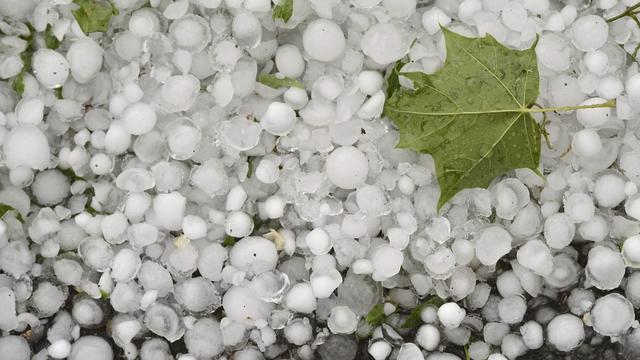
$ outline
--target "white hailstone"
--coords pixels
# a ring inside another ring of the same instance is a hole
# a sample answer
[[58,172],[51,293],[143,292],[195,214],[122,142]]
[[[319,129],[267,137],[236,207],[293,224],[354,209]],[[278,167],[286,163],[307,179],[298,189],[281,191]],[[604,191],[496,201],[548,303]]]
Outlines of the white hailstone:
[[32,125],[16,125],[5,137],[3,143],[3,152],[6,165],[10,170],[18,167],[23,166],[33,169],[42,170],[49,166],[50,162],[50,147],[47,139],[40,129]]
[[357,80],[357,84],[361,92],[368,95],[373,95],[379,91],[383,87],[384,80],[380,72],[371,70],[364,70],[358,74]]
[[385,99],[385,95],[383,91],[379,90],[375,94],[365,101],[356,114],[363,119],[371,119],[380,116],[383,110]]
[[61,288],[47,281],[46,281],[39,284],[37,288],[33,292],[31,298],[31,304],[32,306],[40,317],[46,317],[51,316],[60,310],[66,299],[66,294],[61,289]]
[[169,28],[169,36],[174,40],[176,47],[195,53],[201,52],[208,44],[211,40],[211,34],[210,27],[206,20],[198,15],[189,14],[172,22]]
[[363,214],[371,216],[379,216],[389,211],[387,204],[387,199],[384,192],[379,187],[366,184],[357,189],[355,195],[356,195],[355,199],[359,209]]
[[204,238],[207,234],[207,225],[205,220],[198,216],[192,215],[188,215],[183,218],[182,224],[182,229],[183,233],[187,238],[192,239],[199,239]]
[[286,204],[285,200],[281,197],[276,195],[274,195],[267,198],[264,203],[264,211],[266,216],[270,219],[278,219],[284,216],[284,212],[285,210]]
[[429,34],[433,35],[439,31],[441,27],[445,27],[450,24],[452,20],[444,11],[439,8],[434,6],[430,9],[424,12],[422,16],[421,21],[422,25]]
[[17,328],[19,324],[18,318],[16,312],[16,297],[14,291],[6,286],[2,286],[0,289],[0,330],[8,332]]
[[512,245],[512,236],[503,228],[499,226],[490,226],[483,230],[479,237],[475,241],[475,246],[476,256],[481,263],[488,266],[495,265],[500,258],[511,251]]
[[434,323],[438,320],[437,315],[437,308],[433,306],[427,306],[421,311],[420,316],[421,320],[425,323],[430,324]]
[[640,100],[640,72],[631,76],[627,79],[625,83],[625,87],[626,93],[629,98],[632,104],[637,104]]
[[331,249],[333,245],[331,239],[329,235],[326,231],[321,228],[316,228],[311,231],[305,236],[305,242],[312,254],[316,255],[320,255],[327,254]]
[[388,229],[386,235],[389,241],[390,245],[396,248],[401,249],[406,248],[409,243],[410,239],[410,234],[402,228],[398,227],[393,227]]
[[567,215],[563,213],[556,213],[551,215],[545,220],[544,229],[544,235],[546,242],[550,248],[557,249],[563,249],[571,243],[575,234],[575,225]]
[[585,268],[585,272],[588,280],[597,288],[603,290],[610,290],[618,287],[624,277],[625,271],[625,263],[622,256],[619,252],[604,246],[595,246],[589,251],[587,264]]
[[499,346],[501,343],[505,335],[507,335],[510,331],[509,325],[499,322],[490,322],[486,323],[483,329],[483,333],[484,341],[491,345]]
[[254,225],[252,220],[250,216],[246,213],[242,211],[236,211],[229,214],[226,219],[225,224],[225,233],[231,236],[241,238],[250,235],[253,230]]
[[157,14],[149,8],[143,8],[133,12],[129,20],[128,27],[130,32],[135,35],[139,37],[146,37],[150,35],[154,32],[159,30],[160,24]]
[[224,350],[223,337],[219,322],[214,319],[208,318],[201,318],[195,322],[195,324],[185,332],[184,341],[187,349],[194,358],[212,358],[217,356]]
[[548,342],[555,346],[558,350],[566,352],[573,350],[581,344],[585,337],[584,326],[581,319],[571,314],[562,314],[553,318],[547,327]]
[[72,346],[67,340],[63,339],[59,339],[51,343],[47,348],[47,352],[49,356],[55,359],[62,359],[66,358],[70,355]]
[[125,241],[125,234],[128,226],[128,222],[126,218],[122,213],[118,212],[114,212],[114,213],[103,217],[100,222],[100,228],[102,235],[105,240],[111,244],[119,244]]
[[339,271],[334,268],[326,268],[318,271],[314,270],[310,277],[310,284],[312,288],[314,294],[317,298],[321,299],[325,299],[330,297],[333,293],[340,285],[343,281],[342,277]]
[[527,309],[527,305],[525,300],[522,296],[518,295],[514,295],[503,298],[498,305],[498,310],[499,316],[501,321],[508,324],[516,324],[520,323],[523,319]]
[[217,159],[209,159],[192,171],[191,178],[191,183],[204,192],[209,196],[212,197],[223,194],[226,190],[228,185],[228,177],[223,163]]
[[192,75],[188,74],[186,75],[175,75],[167,79],[160,89],[159,93],[160,97],[160,104],[166,111],[171,113],[188,110],[193,104],[200,91],[200,81]]
[[519,330],[522,337],[523,342],[528,348],[533,350],[538,349],[544,345],[544,332],[542,326],[538,322],[531,320],[522,325]]
[[602,47],[605,43],[608,37],[609,27],[607,22],[602,17],[594,15],[586,15],[577,19],[572,25],[570,32],[572,42],[576,48],[582,51],[593,51]]
[[291,106],[295,110],[299,110],[305,107],[309,100],[307,92],[303,89],[295,87],[290,87],[283,95],[285,102]]
[[595,181],[593,191],[593,196],[599,206],[613,208],[619,205],[626,198],[625,189],[625,181],[622,177],[615,173],[610,173],[599,176]]
[[346,40],[342,29],[333,21],[325,19],[317,19],[308,24],[303,33],[302,41],[305,52],[314,60],[325,62],[330,62],[336,60],[342,56],[346,46]]
[[186,198],[177,192],[169,192],[171,193],[157,194],[153,200],[153,211],[158,220],[158,224],[169,230],[180,230],[185,213],[186,202]]
[[423,324],[418,330],[416,334],[416,342],[424,349],[428,351],[432,351],[436,349],[440,342],[440,333],[437,327],[433,325],[429,324]]
[[108,270],[111,264],[114,254],[109,243],[100,238],[86,238],[79,243],[78,248],[78,253],[86,265],[95,270],[101,272]]
[[635,320],[635,311],[631,302],[621,295],[616,293],[611,293],[600,298],[595,302],[590,312],[590,319],[594,330],[601,335],[615,337],[622,336],[633,324]]
[[527,9],[522,4],[515,2],[508,2],[503,8],[501,12],[501,18],[505,26],[511,30],[521,32],[527,28],[528,22],[527,23],[528,17]]
[[8,335],[0,337],[0,352],[9,359],[16,360],[27,360],[31,359],[31,349],[28,342],[24,337],[16,335]]
[[121,116],[121,118],[128,132],[133,135],[142,135],[150,132],[155,126],[157,119],[155,111],[151,105],[140,102],[136,102],[127,106]]
[[438,308],[438,318],[440,322],[444,327],[448,329],[452,329],[457,328],[465,317],[466,313],[465,309],[461,308],[457,303],[453,302],[449,302],[442,305]]
[[[628,277],[627,282],[625,288],[625,295],[628,300],[636,307],[640,304],[640,272],[635,272]],[[591,294],[591,302],[588,307],[585,306],[584,312],[589,310],[594,300],[593,294]]]
[[9,177],[11,184],[15,186],[20,188],[28,186],[33,182],[34,177],[34,173],[32,169],[24,166],[21,166],[10,170]]
[[331,309],[330,315],[327,321],[327,325],[330,330],[334,333],[339,334],[350,334],[356,331],[358,323],[358,318],[356,314],[347,306],[336,306]]
[[44,103],[38,96],[33,98],[24,98],[18,102],[16,106],[15,113],[17,117],[17,121],[21,123],[26,124],[37,125],[42,122],[44,114]]
[[624,90],[624,84],[619,78],[612,75],[610,75],[602,78],[599,83],[596,92],[599,97],[606,99],[614,99],[620,96]]
[[596,242],[604,240],[609,234],[609,224],[606,218],[600,215],[596,215],[589,220],[580,224],[578,230],[581,237],[585,240],[592,241]]
[[156,242],[158,238],[158,229],[153,225],[146,223],[138,223],[130,225],[127,231],[127,238],[134,249],[141,249]]
[[408,38],[398,26],[392,23],[378,23],[369,28],[362,37],[360,45],[363,53],[379,64],[384,65],[392,63],[405,56],[409,49]]
[[277,266],[278,254],[276,248],[273,242],[262,237],[254,236],[249,236],[237,241],[231,249],[229,253],[229,263],[235,267],[251,274],[256,274],[273,269]]
[[510,359],[514,359],[525,354],[528,350],[521,337],[515,334],[507,334],[503,339],[501,346],[501,351],[503,355]]
[[640,195],[637,193],[629,197],[625,203],[625,210],[626,214],[637,220],[640,220]]
[[105,135],[104,143],[106,152],[110,154],[116,155],[121,154],[127,151],[131,143],[131,135],[128,131],[124,123],[120,121],[113,121],[110,125]]
[[142,295],[139,285],[134,280],[129,282],[117,282],[109,298],[110,303],[114,310],[124,313],[136,311],[140,308],[140,302]]
[[387,279],[397,274],[400,270],[404,257],[402,251],[389,245],[384,244],[379,246],[372,251],[371,260],[374,270],[373,277],[376,281]]
[[370,260],[366,259],[358,259],[353,262],[351,266],[351,270],[356,274],[370,274],[374,272],[373,264]]
[[313,329],[307,317],[303,317],[294,319],[288,322],[284,330],[284,333],[286,340],[295,345],[299,346],[304,344],[309,341],[313,338]]
[[[611,108],[605,107],[600,108],[592,108],[582,109],[576,110],[576,115],[578,122],[587,128],[596,128],[602,126],[608,122],[612,116]],[[607,100],[598,97],[594,97],[586,100],[579,104],[580,106],[584,106],[600,104],[606,103]]]
[[609,59],[607,53],[600,50],[596,50],[585,53],[583,60],[586,67],[588,71],[597,75],[600,76],[604,75],[607,71],[609,66]]
[[211,312],[219,302],[220,299],[216,289],[212,282],[202,277],[193,277],[185,280],[175,285],[175,296],[177,301],[188,311],[195,313]]
[[114,256],[111,271],[112,278],[117,282],[124,282],[131,281],[137,274],[141,266],[141,260],[139,254],[135,251],[127,248],[123,248]]
[[51,206],[61,203],[69,194],[70,186],[69,179],[58,170],[47,170],[40,172],[36,175],[31,187],[32,192],[39,204]]
[[419,347],[413,343],[403,343],[397,355],[397,360],[419,360],[424,358]]
[[588,194],[582,193],[577,192],[572,194],[565,198],[564,205],[565,212],[573,222],[578,223],[582,222],[587,221],[593,217],[595,213],[595,206],[593,203],[593,199]]
[[296,284],[291,287],[285,296],[284,300],[284,304],[286,308],[292,311],[303,313],[311,313],[317,309],[317,301],[310,284],[308,283],[302,282]]
[[364,153],[358,149],[352,146],[342,146],[330,153],[326,161],[326,173],[330,181],[335,185],[344,189],[353,189],[364,183],[367,177],[369,169],[368,161]]
[[368,348],[368,352],[374,360],[382,360],[386,359],[390,355],[393,350],[391,346],[387,341],[383,340],[379,340],[371,343]]
[[571,65],[572,49],[570,45],[566,42],[565,38],[560,35],[553,33],[547,32],[539,37],[535,50],[539,63],[554,71],[562,72],[568,69]]
[[574,153],[580,156],[590,157],[595,155],[599,153],[602,149],[602,142],[598,132],[592,129],[584,129],[574,134],[571,145],[571,148]]
[[451,249],[455,257],[455,260],[458,265],[466,265],[470,263],[474,259],[475,255],[475,247],[473,242],[466,239],[455,239],[451,246]]
[[457,11],[458,17],[465,23],[473,25],[475,24],[474,15],[482,10],[482,2],[479,0],[464,0],[459,4]]
[[550,250],[545,243],[537,239],[533,239],[528,241],[521,247],[517,250],[517,259],[520,264],[540,276],[549,276],[553,268],[553,257]]
[[200,251],[198,259],[198,270],[202,276],[212,281],[218,281],[222,279],[222,270],[225,262],[228,256],[226,248],[216,243],[212,243]]
[[185,330],[183,324],[183,322],[173,308],[167,305],[157,302],[155,302],[148,307],[144,316],[144,324],[149,331],[166,339],[171,342],[173,342],[179,339],[183,336]]
[[64,56],[54,50],[41,48],[32,54],[32,62],[33,72],[37,80],[46,88],[57,88],[63,85],[67,80],[69,73],[69,64],[67,60]]
[[110,173],[112,169],[113,165],[111,158],[107,155],[103,153],[97,153],[93,155],[89,163],[89,167],[94,174],[99,175],[104,175]]
[[526,205],[529,201],[529,192],[526,186],[518,179],[509,178],[501,181],[492,190],[492,196],[495,203],[496,213],[500,218],[512,220],[520,209]]
[[237,211],[241,209],[248,197],[247,193],[242,185],[238,184],[230,189],[227,195],[226,204],[226,211]]
[[430,276],[437,279],[446,279],[451,275],[455,268],[455,257],[452,251],[446,247],[440,247],[426,257],[423,262],[425,269]]
[[67,52],[66,56],[72,76],[78,83],[83,84],[87,83],[95,77],[102,67],[104,50],[101,46],[92,39],[87,36],[72,43]]
[[635,235],[628,238],[624,241],[622,248],[622,255],[624,259],[627,266],[633,268],[640,268],[640,235]]
[[428,237],[432,240],[440,244],[442,244],[448,240],[449,240],[451,233],[451,225],[448,219],[444,217],[432,217],[425,225],[425,232]]
[[300,51],[296,45],[286,44],[281,46],[276,50],[275,57],[275,64],[279,72],[286,77],[297,78],[303,74],[305,69],[305,62]]
[[272,102],[267,108],[260,120],[260,124],[265,131],[277,136],[284,136],[293,130],[296,123],[296,114],[290,105],[286,103],[276,102]]
[[255,170],[255,177],[263,183],[268,184],[273,184],[279,180],[280,172],[278,165],[274,159],[263,158],[258,164]]
[[516,274],[512,271],[505,271],[499,275],[496,280],[496,286],[500,295],[505,298],[511,296],[522,295],[524,290],[523,289],[520,280]]
[[102,309],[93,299],[87,298],[83,298],[74,302],[73,307],[71,313],[74,321],[78,323],[82,327],[94,326],[100,324],[103,320],[104,315]]

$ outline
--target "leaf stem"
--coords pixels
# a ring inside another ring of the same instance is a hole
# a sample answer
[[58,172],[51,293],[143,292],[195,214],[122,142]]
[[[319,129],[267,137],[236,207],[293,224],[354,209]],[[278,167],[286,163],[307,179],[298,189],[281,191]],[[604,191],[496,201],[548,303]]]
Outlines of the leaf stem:
[[635,10],[639,8],[640,8],[640,2],[629,7],[623,12],[617,15],[605,20],[609,23],[618,20],[627,16],[634,17],[635,17],[634,9]]
[[544,108],[525,108],[520,110],[523,112],[530,113],[534,113],[556,111],[569,111],[582,109],[603,108],[612,108],[616,106],[616,101],[613,99],[603,103],[589,105],[569,106],[552,107]]

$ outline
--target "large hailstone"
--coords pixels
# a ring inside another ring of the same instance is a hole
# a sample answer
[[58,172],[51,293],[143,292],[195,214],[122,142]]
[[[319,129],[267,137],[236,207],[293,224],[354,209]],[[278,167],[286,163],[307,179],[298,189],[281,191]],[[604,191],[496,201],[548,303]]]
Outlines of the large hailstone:
[[102,68],[104,51],[102,47],[89,37],[86,37],[76,41],[69,47],[66,56],[71,72],[72,77],[80,84],[85,84],[92,80]]
[[18,125],[11,130],[4,140],[3,150],[6,164],[9,169],[14,169],[18,167],[23,166],[38,170],[42,170],[46,168],[50,165],[50,147],[47,139],[40,129],[33,125]]

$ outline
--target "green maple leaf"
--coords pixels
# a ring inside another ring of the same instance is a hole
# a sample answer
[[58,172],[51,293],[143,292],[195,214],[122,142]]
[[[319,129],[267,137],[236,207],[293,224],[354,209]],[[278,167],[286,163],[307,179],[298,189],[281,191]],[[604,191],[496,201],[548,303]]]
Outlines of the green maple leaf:
[[271,74],[263,74],[258,77],[258,82],[275,89],[282,87],[295,87],[299,88],[304,89],[304,85],[300,81],[286,77],[281,78]]
[[76,10],[72,11],[74,17],[85,34],[88,34],[94,32],[106,32],[109,27],[109,23],[112,15],[118,15],[118,10],[112,5],[106,5],[97,0],[74,0],[73,2],[80,7]]
[[272,9],[272,16],[273,20],[282,19],[286,23],[291,17],[293,13],[293,0],[282,0]]
[[377,304],[367,313],[366,318],[367,323],[371,326],[376,327],[381,325],[384,321],[386,317],[386,316],[384,312],[384,304],[380,303],[381,304]]
[[423,310],[428,306],[432,306],[437,308],[445,302],[439,296],[435,295],[413,308],[411,312],[405,321],[401,324],[401,328],[405,329],[410,328],[414,328],[419,326],[423,324],[421,316]]
[[[521,51],[506,48],[489,35],[483,38],[467,38],[443,28],[446,43],[447,57],[443,68],[433,75],[415,72],[402,74],[413,82],[415,90],[392,88],[385,106],[385,115],[392,119],[400,131],[400,142],[398,147],[429,153],[434,157],[441,192],[439,208],[463,188],[487,187],[493,179],[512,169],[527,168],[537,171],[540,159],[542,130],[530,114],[542,109],[531,109],[537,99],[539,91],[539,77],[534,47]],[[395,84],[396,79],[391,79],[391,84]]]

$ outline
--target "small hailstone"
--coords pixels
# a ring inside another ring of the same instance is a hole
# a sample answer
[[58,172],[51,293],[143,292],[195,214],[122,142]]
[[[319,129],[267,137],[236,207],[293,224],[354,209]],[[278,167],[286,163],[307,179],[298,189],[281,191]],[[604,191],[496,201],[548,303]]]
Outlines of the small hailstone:
[[133,250],[127,248],[123,248],[114,256],[111,275],[116,282],[124,282],[132,280],[136,275],[141,265],[141,260],[138,253]]
[[544,229],[544,236],[547,243],[552,249],[561,249],[569,245],[572,241],[575,234],[575,225],[567,215],[563,213],[558,213],[551,215],[545,220]]
[[566,198],[564,205],[565,212],[575,223],[579,223],[587,221],[593,217],[595,213],[595,207],[592,198],[588,195],[584,193],[573,193]]
[[590,319],[594,330],[601,335],[615,337],[623,335],[627,330],[631,328],[635,319],[635,311],[633,305],[622,295],[615,293],[611,293],[596,300],[590,312]]
[[397,274],[400,270],[404,257],[402,251],[389,245],[380,245],[373,252],[371,259],[374,268],[373,279],[387,279]]
[[498,305],[498,310],[501,321],[508,324],[516,324],[521,322],[526,312],[527,308],[526,302],[522,296],[516,295],[503,298]]
[[349,334],[355,332],[357,328],[358,322],[358,317],[349,307],[345,306],[337,306],[332,308],[327,324],[330,330],[334,333],[338,333]]
[[85,37],[72,43],[67,52],[66,56],[72,76],[78,83],[82,84],[87,83],[93,79],[101,69],[103,62],[103,57],[104,51],[102,47],[92,39],[88,37]]
[[287,77],[293,78],[297,78],[301,76],[305,69],[305,62],[299,49],[295,45],[285,44],[278,48],[275,54],[275,63],[280,73]]
[[157,117],[154,108],[146,103],[136,102],[126,107],[122,113],[121,118],[128,132],[133,135],[142,135],[151,131],[155,126]]
[[263,183],[268,184],[273,184],[278,180],[280,175],[280,171],[276,162],[272,159],[262,159],[258,164],[255,170],[255,177]]
[[624,90],[624,85],[621,80],[617,77],[610,75],[602,78],[599,83],[596,92],[599,97],[606,99],[614,99],[620,96]]
[[578,155],[588,157],[594,156],[600,152],[602,148],[602,143],[601,139],[599,135],[595,130],[591,129],[584,129],[574,134],[572,142],[572,151]]
[[495,264],[500,258],[508,253],[511,249],[512,236],[504,229],[498,226],[493,226],[485,228],[476,240],[475,250],[476,248],[476,256],[482,264],[490,266]]
[[601,48],[607,40],[609,28],[608,24],[602,17],[594,15],[586,15],[577,19],[572,25],[570,32],[572,42],[576,48],[582,51],[592,51]]
[[159,221],[162,226],[169,230],[180,230],[184,216],[186,203],[186,199],[179,192],[170,192],[172,193],[161,194],[157,194],[153,200],[153,210]]
[[21,166],[25,166],[33,169],[42,170],[49,166],[50,160],[50,147],[47,139],[40,129],[32,125],[18,125],[11,130],[5,137],[3,143],[3,151],[5,162],[8,168],[12,169]]
[[534,239],[526,242],[523,246],[518,249],[517,256],[518,262],[525,267],[533,271],[537,274],[542,276],[546,276],[550,274],[553,268],[553,258],[550,250],[544,242]]
[[522,325],[519,330],[523,341],[528,348],[533,350],[538,349],[543,346],[544,342],[544,334],[543,329],[541,325],[535,321],[531,320]]
[[625,264],[622,256],[619,252],[604,246],[595,246],[589,251],[587,264],[585,268],[587,279],[597,288],[603,290],[609,290],[617,288],[622,281],[625,273]]
[[260,125],[268,132],[277,136],[284,136],[294,129],[296,121],[296,115],[291,106],[285,103],[276,102],[272,102],[260,119]]
[[36,78],[41,84],[47,88],[57,88],[63,85],[69,76],[69,64],[65,58],[59,53],[50,49],[39,49],[32,55],[32,60],[33,72]]
[[625,205],[625,210],[626,214],[638,220],[640,220],[640,196],[636,193],[626,200]]
[[381,215],[388,210],[387,205],[387,199],[383,191],[378,187],[365,184],[357,189],[355,194],[356,202],[360,211],[364,214],[368,215],[377,216]]
[[285,296],[284,301],[285,307],[295,312],[306,313],[311,313],[317,309],[317,301],[310,284],[308,283],[297,283],[291,287]]
[[457,304],[453,302],[449,302],[444,304],[439,307],[438,312],[438,318],[440,322],[445,328],[450,329],[457,328],[460,324],[466,315],[466,311]]
[[441,27],[445,27],[451,23],[451,19],[444,11],[437,7],[433,7],[423,13],[421,20],[422,20],[422,25],[429,34],[433,35],[439,31]]
[[330,153],[326,161],[326,173],[330,181],[337,186],[344,189],[353,189],[364,182],[367,177],[369,169],[368,161],[363,152],[356,148],[351,146],[342,146]]
[[586,52],[583,59],[588,71],[597,75],[601,76],[605,74],[609,66],[609,59],[606,53],[600,50]]
[[17,104],[15,112],[17,117],[18,122],[25,124],[37,125],[43,120],[44,112],[44,103],[41,99],[36,97],[37,98],[24,98]]
[[326,231],[321,228],[315,228],[307,234],[305,238],[305,242],[309,248],[311,252],[315,255],[320,255],[328,253],[331,249],[333,245],[329,235]]
[[254,274],[273,269],[277,266],[278,254],[275,245],[270,241],[264,238],[256,236],[250,236],[242,239],[235,243],[229,253],[229,263],[233,266],[237,268],[249,271]]
[[185,236],[191,239],[197,239],[204,238],[207,233],[207,225],[205,220],[198,216],[192,215],[188,215],[183,218],[182,224],[182,230]]
[[581,344],[585,336],[584,325],[581,319],[571,314],[563,314],[555,317],[547,326],[547,334],[549,343],[555,346],[558,350],[567,352],[572,350]]
[[345,36],[342,30],[337,24],[330,20],[324,19],[319,19],[310,23],[304,31],[302,42],[306,53],[313,59],[324,62],[330,62],[338,59],[343,54],[346,44]]
[[368,352],[374,360],[383,360],[387,358],[391,353],[392,349],[391,345],[387,342],[383,340],[379,340],[374,342],[369,345]]
[[424,349],[428,351],[432,351],[436,349],[440,343],[440,333],[437,327],[433,325],[429,324],[421,325],[416,334],[416,342]]
[[640,268],[640,235],[635,235],[625,240],[622,247],[622,255],[624,259],[627,266],[633,268]]
[[341,275],[339,271],[334,268],[330,268],[312,272],[310,278],[310,283],[314,294],[317,298],[321,299],[325,299],[331,296],[335,290],[339,287],[343,280]]
[[[605,107],[600,108],[592,108],[582,109],[576,110],[576,115],[578,122],[587,128],[596,128],[601,126],[605,124],[609,121],[612,116],[611,108]],[[606,103],[606,99],[595,97],[586,100],[579,104],[580,106],[584,106],[600,104]]]
[[396,25],[392,23],[378,23],[367,30],[361,40],[361,47],[364,54],[368,56],[374,61],[379,64],[384,65],[392,63],[400,59],[408,52],[409,48],[408,37],[404,36],[403,31]]
[[48,355],[55,359],[63,359],[69,356],[71,352],[71,345],[68,341],[64,339],[60,339],[52,343],[47,349]]
[[401,347],[399,351],[397,356],[397,360],[411,360],[422,359],[423,357],[419,347],[413,343],[404,343]]
[[548,32],[540,36],[535,50],[539,63],[552,70],[560,72],[568,69],[571,64],[572,49],[570,45],[566,42],[565,38],[557,34]]

